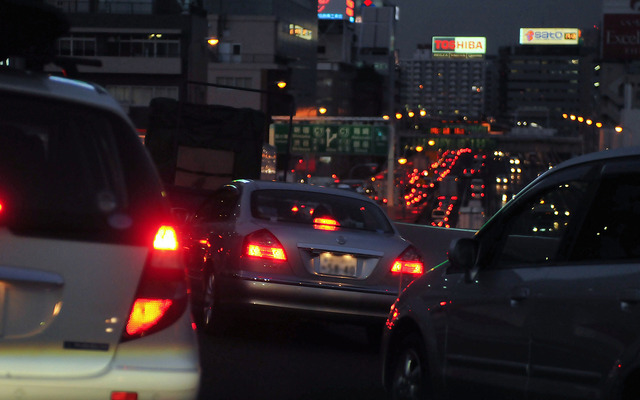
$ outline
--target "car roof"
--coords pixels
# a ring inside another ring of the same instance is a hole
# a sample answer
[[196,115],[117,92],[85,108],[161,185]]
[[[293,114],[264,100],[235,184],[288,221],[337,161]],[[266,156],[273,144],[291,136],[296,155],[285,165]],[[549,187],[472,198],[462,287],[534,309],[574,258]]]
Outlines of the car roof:
[[624,147],[590,153],[575,157],[561,163],[552,169],[563,169],[575,165],[597,161],[601,161],[640,155],[640,146],[631,146],[629,147]]
[[298,190],[322,193],[326,193],[340,196],[349,197],[370,202],[376,204],[371,199],[359,193],[350,190],[300,183],[273,181],[267,181],[244,179],[239,180],[235,180],[231,183],[239,184],[251,190],[276,189],[279,190]]
[[628,157],[640,156],[640,146],[628,146],[630,147],[625,147],[589,153],[572,158],[560,163],[541,174],[520,191],[523,192],[534,186],[548,175],[553,174],[574,166],[595,162],[620,159]]
[[95,84],[87,82],[41,73],[18,70],[7,67],[0,67],[0,90],[33,95],[94,106],[117,114],[127,119],[125,112],[119,103],[109,95],[105,89]]

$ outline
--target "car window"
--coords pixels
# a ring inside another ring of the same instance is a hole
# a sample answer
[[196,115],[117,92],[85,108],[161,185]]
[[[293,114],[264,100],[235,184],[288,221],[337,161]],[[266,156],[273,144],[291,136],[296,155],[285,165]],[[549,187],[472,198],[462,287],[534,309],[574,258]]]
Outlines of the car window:
[[72,234],[86,239],[94,233],[112,229],[117,230],[128,229],[140,222],[130,219],[139,213],[158,216],[158,206],[162,203],[161,188],[145,152],[132,129],[119,117],[97,109],[76,104],[16,94],[0,93],[0,203],[2,207],[0,223],[13,229],[57,236]]
[[[120,160],[118,148],[121,144],[116,137],[123,131],[132,134],[131,129],[117,118],[107,113],[80,105],[13,94],[0,94],[0,193],[5,224],[11,222],[13,227],[30,225],[39,228],[54,228],[58,230],[82,230],[105,222],[104,216],[115,212],[128,210],[131,205],[128,188],[130,184],[141,185],[130,181],[125,176],[123,162],[132,162],[127,156]],[[135,153],[135,149],[129,149],[129,154]]]
[[194,222],[215,222],[226,221],[232,218],[235,214],[240,196],[240,192],[237,187],[229,185],[223,187],[218,190],[207,199],[201,208],[196,214],[194,218]]
[[588,169],[581,168],[579,172],[570,172],[571,177],[562,178],[556,177],[552,179],[554,184],[548,184],[527,195],[501,225],[502,230],[495,253],[493,257],[492,268],[508,268],[518,266],[529,266],[533,264],[547,264],[557,261],[561,245],[586,199],[590,181]]
[[392,233],[393,229],[387,217],[379,207],[367,201],[349,197],[297,190],[259,190],[252,193],[251,204],[252,216],[256,218],[274,221],[299,223],[312,225],[316,222],[316,218],[335,221],[338,227],[343,228]]
[[588,213],[573,250],[569,259],[579,261],[595,261],[636,260],[640,259],[640,189],[640,162],[633,163],[625,162],[622,171],[613,171],[613,173],[605,173],[598,188],[594,201]]

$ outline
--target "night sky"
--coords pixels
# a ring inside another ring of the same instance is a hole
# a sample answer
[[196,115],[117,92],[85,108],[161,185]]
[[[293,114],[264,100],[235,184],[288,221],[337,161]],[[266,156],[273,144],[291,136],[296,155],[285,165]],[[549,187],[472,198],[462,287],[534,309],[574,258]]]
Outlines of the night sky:
[[418,44],[430,44],[432,36],[487,36],[487,54],[496,54],[499,47],[519,44],[519,28],[589,28],[595,25],[601,26],[603,4],[603,0],[396,0],[395,4],[401,8],[396,34],[396,48],[400,50],[400,58],[411,57]]

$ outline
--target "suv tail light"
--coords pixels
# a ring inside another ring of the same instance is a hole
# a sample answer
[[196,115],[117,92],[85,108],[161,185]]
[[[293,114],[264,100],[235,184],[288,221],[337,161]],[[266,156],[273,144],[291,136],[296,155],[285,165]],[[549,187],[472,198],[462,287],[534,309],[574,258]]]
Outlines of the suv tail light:
[[422,256],[414,246],[410,245],[395,261],[391,269],[391,273],[399,273],[413,275],[421,275],[424,271],[424,264]]
[[126,341],[141,337],[163,329],[177,320],[185,311],[188,303],[186,274],[175,228],[164,224],[158,229],[154,239],[152,248],[148,256],[124,332],[121,340]]
[[246,236],[243,245],[243,255],[250,257],[270,259],[271,260],[275,260],[286,261],[287,259],[286,254],[282,245],[272,233],[265,229],[261,229]]

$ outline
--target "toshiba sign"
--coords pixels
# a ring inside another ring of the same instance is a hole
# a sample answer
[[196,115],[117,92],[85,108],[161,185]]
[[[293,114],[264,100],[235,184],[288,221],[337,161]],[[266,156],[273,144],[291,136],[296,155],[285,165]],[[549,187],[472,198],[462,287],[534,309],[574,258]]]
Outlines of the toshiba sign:
[[486,54],[486,37],[432,37],[432,53],[437,54]]

